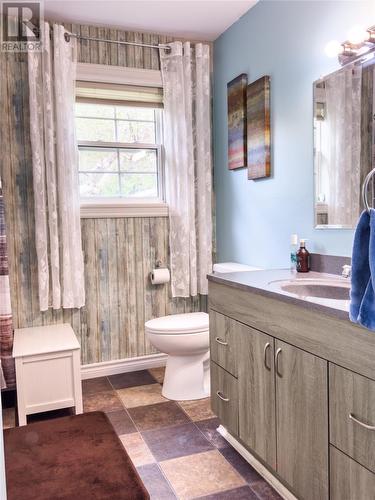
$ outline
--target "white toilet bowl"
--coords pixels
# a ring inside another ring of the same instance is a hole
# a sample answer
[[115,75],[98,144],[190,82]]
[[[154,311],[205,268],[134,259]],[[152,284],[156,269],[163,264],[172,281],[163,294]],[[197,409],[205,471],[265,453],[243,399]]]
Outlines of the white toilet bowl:
[[173,400],[192,400],[205,398],[210,395],[209,364],[209,315],[203,312],[171,315],[149,320],[145,325],[146,334],[154,347],[168,355],[162,393],[164,397]]

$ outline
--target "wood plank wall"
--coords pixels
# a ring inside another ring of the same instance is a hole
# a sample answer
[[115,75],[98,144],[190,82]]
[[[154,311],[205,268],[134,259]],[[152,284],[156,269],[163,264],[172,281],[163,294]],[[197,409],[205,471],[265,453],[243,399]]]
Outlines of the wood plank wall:
[[[63,322],[70,322],[81,343],[83,364],[120,359],[144,355],[154,352],[144,335],[144,322],[153,317],[168,314],[206,310],[206,298],[202,296],[188,299],[171,299],[170,285],[151,287],[148,276],[158,259],[169,266],[168,219],[164,217],[82,219],[82,237],[85,262],[86,306],[80,310],[39,311],[33,210],[34,198],[32,179],[29,121],[27,59],[25,54],[12,54],[0,53],[0,95],[3,108],[0,117],[1,171],[6,209],[12,303],[15,328]],[[78,45],[78,58],[80,62],[115,65],[159,70],[159,57],[156,49],[116,45],[102,42],[80,41]],[[65,25],[67,30],[84,35],[101,38],[158,44],[173,40],[164,36],[131,32],[81,25]]]

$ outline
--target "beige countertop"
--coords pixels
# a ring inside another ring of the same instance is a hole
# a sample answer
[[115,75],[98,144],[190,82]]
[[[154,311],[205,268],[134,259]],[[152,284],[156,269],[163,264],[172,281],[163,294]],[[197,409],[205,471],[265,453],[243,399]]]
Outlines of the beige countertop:
[[282,290],[280,285],[287,281],[311,280],[311,283],[322,280],[333,283],[338,286],[342,286],[350,288],[350,279],[340,277],[342,276],[315,272],[301,273],[293,272],[288,269],[273,269],[271,270],[266,270],[226,273],[222,273],[218,274],[214,273],[208,275],[208,280],[216,283],[223,284],[280,300],[298,305],[302,307],[332,315],[338,318],[349,320],[348,312],[349,308],[349,300],[341,300],[308,296],[292,293]]

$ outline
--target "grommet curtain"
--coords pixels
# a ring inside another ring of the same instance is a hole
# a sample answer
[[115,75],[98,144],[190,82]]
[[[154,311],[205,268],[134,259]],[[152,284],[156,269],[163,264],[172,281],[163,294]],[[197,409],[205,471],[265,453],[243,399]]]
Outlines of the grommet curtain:
[[35,235],[38,266],[38,278],[40,310],[83,307],[85,300],[83,259],[81,237],[78,168],[78,151],[75,134],[74,108],[75,101],[76,59],[76,38],[65,39],[65,28],[61,25],[54,25],[52,29],[47,22],[43,24],[43,52],[28,51],[30,119],[34,195]]
[[164,97],[164,136],[165,158],[166,197],[169,208],[170,234],[169,232],[171,272],[171,285],[173,297],[187,297],[199,294],[207,294],[208,288],[206,274],[212,270],[212,176],[211,119],[210,56],[210,46],[198,43],[193,48],[190,43],[172,42],[169,51],[160,48],[161,67]]

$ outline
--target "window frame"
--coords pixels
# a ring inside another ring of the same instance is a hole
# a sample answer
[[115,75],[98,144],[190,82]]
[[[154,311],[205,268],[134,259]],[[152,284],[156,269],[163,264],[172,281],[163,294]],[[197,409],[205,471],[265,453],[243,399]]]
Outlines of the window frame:
[[[82,147],[92,148],[151,149],[156,151],[157,161],[158,198],[121,197],[80,197],[81,218],[110,217],[131,217],[168,216],[168,206],[165,201],[165,180],[164,171],[165,159],[163,143],[163,109],[155,106],[155,127],[156,143],[154,144],[95,141],[77,141],[78,149]],[[94,81],[93,72],[96,76],[95,80],[99,83],[121,83],[125,85],[134,84],[141,86],[162,86],[160,71],[152,70],[141,70],[134,68],[123,68],[104,65],[78,64],[77,73],[77,81]],[[89,99],[93,102],[104,104],[103,100]],[[86,99],[77,99],[77,103],[87,101]],[[116,102],[115,105],[121,105],[120,101]],[[130,106],[130,103],[124,104]]]

